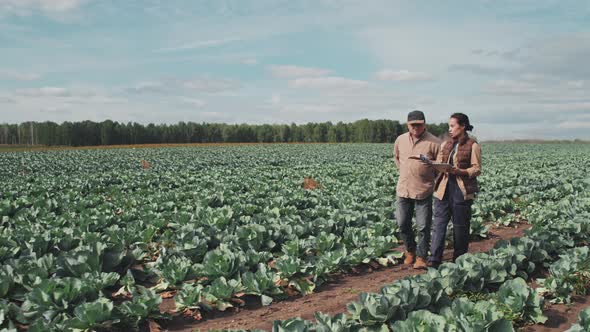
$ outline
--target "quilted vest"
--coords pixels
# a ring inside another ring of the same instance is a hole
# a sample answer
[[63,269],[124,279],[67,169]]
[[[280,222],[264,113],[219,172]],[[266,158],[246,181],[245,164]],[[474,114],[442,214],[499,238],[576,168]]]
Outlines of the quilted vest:
[[[471,167],[471,159],[472,145],[477,142],[466,135],[459,140],[459,144],[455,153],[457,163],[455,166],[460,169],[466,169]],[[466,176],[460,176],[463,182],[466,190],[466,195],[472,194],[479,191],[478,183],[476,178],[470,178]],[[444,145],[441,151],[442,155],[442,162],[448,162],[449,160],[450,154],[453,148],[453,141],[447,141]]]

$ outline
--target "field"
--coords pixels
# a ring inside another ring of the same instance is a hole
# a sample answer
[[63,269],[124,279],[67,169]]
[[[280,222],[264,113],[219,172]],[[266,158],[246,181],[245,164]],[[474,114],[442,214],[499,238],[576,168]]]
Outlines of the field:
[[[274,145],[202,146],[10,152],[0,153],[0,263],[0,329],[42,331],[150,329],[191,330],[195,328],[273,329],[277,331],[413,331],[415,326],[424,326],[424,330],[505,331],[556,324],[558,305],[583,301],[590,286],[590,144],[483,144],[482,190],[475,203],[472,223],[473,253],[420,275],[400,269],[401,248],[394,217],[396,171],[392,159],[392,144],[280,144]],[[579,310],[564,318],[569,326]],[[320,294],[331,294],[331,301],[323,303]],[[273,315],[256,314],[271,307]],[[316,303],[304,313],[302,304]],[[239,321],[244,315],[256,318]]]
[[[209,147],[232,146],[257,146],[270,145],[275,143],[161,143],[159,144],[140,144],[126,145],[122,144],[114,145],[79,146],[67,146],[27,145],[16,145],[0,144],[0,152],[22,152],[45,151],[81,150],[86,150],[121,149],[153,148],[187,147]],[[286,144],[319,144],[317,143],[283,143]]]

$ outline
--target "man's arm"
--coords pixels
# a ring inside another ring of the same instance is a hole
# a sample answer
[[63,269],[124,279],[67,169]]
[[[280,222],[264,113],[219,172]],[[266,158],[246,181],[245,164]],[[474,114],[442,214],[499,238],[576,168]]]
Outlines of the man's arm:
[[[442,145],[445,143],[438,143],[433,145],[431,148],[431,151],[434,156],[434,163],[442,163]],[[435,177],[441,174],[442,172],[435,168],[432,168]]]
[[442,154],[444,142],[440,144],[439,144],[436,150],[436,163],[442,163],[443,161],[443,154]]
[[394,144],[394,161],[397,169],[399,170],[400,166],[399,155],[399,153],[398,141],[397,138]]
[[[432,144],[432,154],[434,158],[435,161],[438,162],[439,156],[441,149],[441,142],[437,142],[436,144]],[[440,157],[442,160],[442,155]]]

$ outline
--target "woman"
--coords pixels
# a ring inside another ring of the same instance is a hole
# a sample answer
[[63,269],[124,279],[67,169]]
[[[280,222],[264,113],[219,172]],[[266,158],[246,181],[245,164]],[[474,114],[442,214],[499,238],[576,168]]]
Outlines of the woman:
[[429,260],[429,265],[436,268],[442,261],[442,257],[445,244],[445,237],[448,223],[451,217],[453,221],[454,254],[453,261],[468,251],[470,232],[471,207],[475,193],[479,191],[477,178],[481,173],[481,146],[466,133],[473,129],[468,117],[461,113],[454,113],[449,120],[449,128],[450,140],[442,143],[437,159],[437,163],[450,163],[453,167],[446,172],[440,174],[435,182],[434,203],[434,213],[433,230],[431,246],[431,256]]

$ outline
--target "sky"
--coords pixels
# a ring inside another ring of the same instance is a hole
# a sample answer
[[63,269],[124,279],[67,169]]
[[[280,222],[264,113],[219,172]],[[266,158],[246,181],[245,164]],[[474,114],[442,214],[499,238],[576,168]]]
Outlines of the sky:
[[213,122],[261,124],[266,123],[349,122],[365,118],[405,121],[409,110],[421,109],[430,123],[446,122],[453,112],[467,113],[475,129],[472,134],[484,139],[590,139],[590,1],[502,0],[429,1],[365,0],[117,0],[0,0],[0,122],[110,120],[142,123]]

